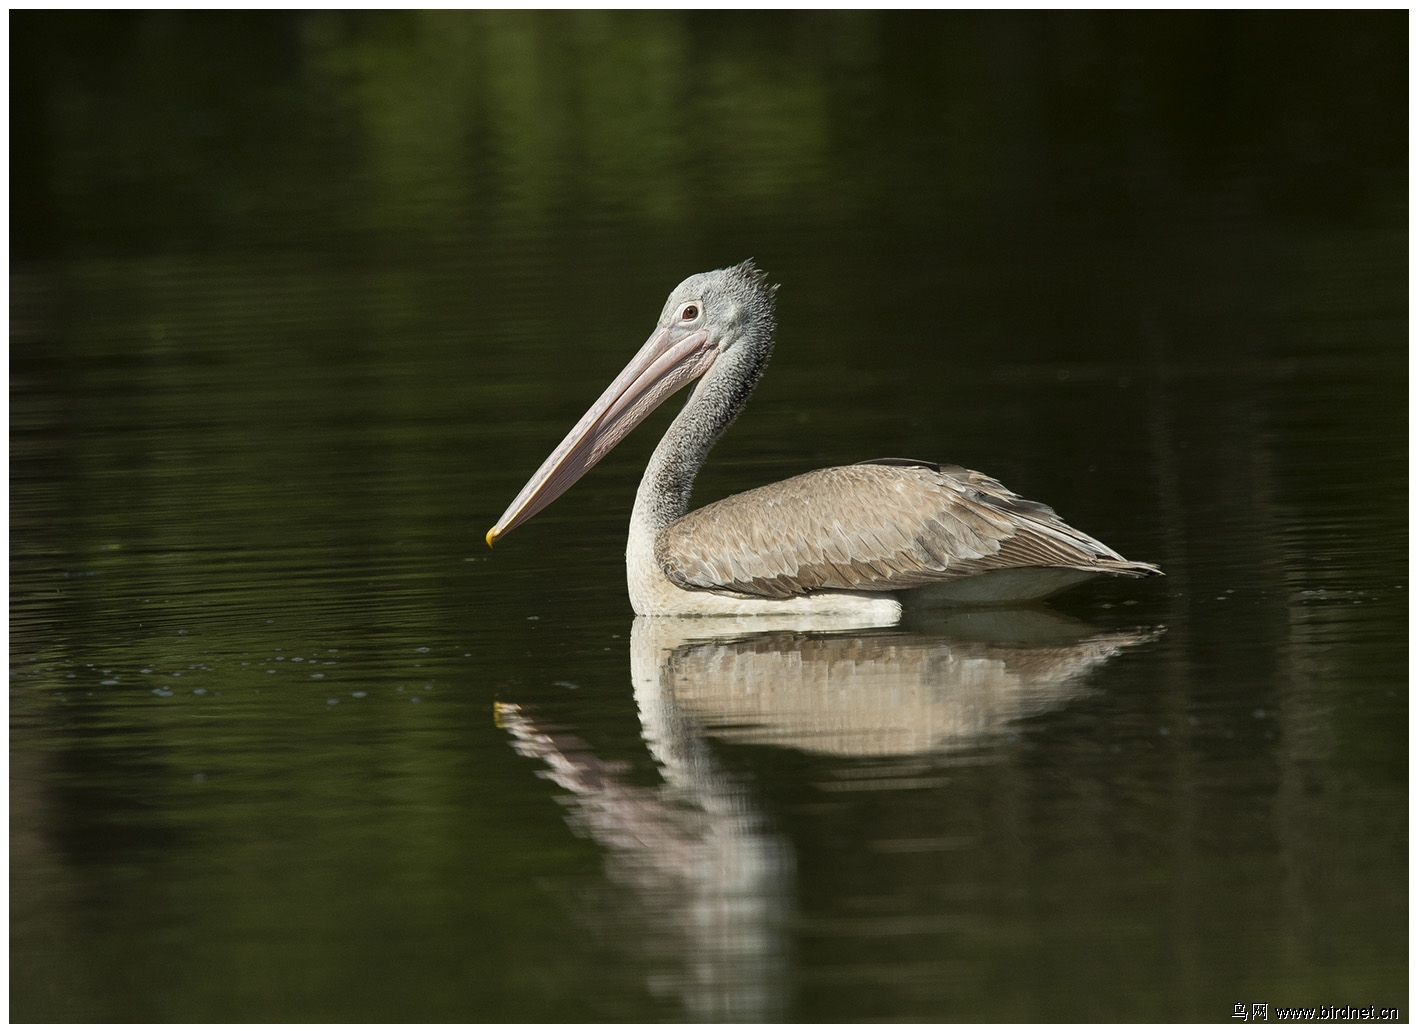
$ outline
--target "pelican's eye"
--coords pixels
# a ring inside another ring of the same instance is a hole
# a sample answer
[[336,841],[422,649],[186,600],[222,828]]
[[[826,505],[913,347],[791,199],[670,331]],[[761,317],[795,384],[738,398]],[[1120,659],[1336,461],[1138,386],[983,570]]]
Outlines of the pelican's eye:
[[679,319],[681,323],[691,323],[699,318],[701,311],[699,304],[691,302],[681,308]]

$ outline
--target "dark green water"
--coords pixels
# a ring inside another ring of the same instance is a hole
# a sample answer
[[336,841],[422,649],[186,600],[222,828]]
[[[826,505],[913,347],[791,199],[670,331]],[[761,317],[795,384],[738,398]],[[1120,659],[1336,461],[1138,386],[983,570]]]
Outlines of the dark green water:
[[[1235,1006],[1408,1008],[1407,15],[962,16],[619,14],[11,15],[10,548],[10,1007],[13,1020],[1229,1020]],[[688,274],[752,256],[781,284],[779,349],[751,408],[710,458],[696,502],[821,466],[885,455],[919,456],[983,469],[1168,578],[1082,586],[1037,613],[941,616],[875,632],[749,633],[631,623],[621,552],[634,485],[669,412],[654,417],[565,497],[489,552],[481,538],[534,468],[649,332],[667,291]]]

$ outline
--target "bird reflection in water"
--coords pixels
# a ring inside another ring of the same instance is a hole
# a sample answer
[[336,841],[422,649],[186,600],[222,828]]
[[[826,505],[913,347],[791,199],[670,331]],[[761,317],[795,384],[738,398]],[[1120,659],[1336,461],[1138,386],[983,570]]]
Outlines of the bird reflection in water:
[[910,627],[844,629],[842,616],[801,616],[786,630],[783,618],[635,618],[630,643],[632,678],[643,738],[664,779],[658,789],[632,785],[574,736],[549,726],[529,707],[499,702],[498,723],[511,734],[516,751],[545,763],[548,777],[566,791],[571,827],[606,848],[608,881],[632,895],[634,907],[616,911],[640,917],[652,988],[679,996],[687,1017],[697,1020],[750,1021],[781,1017],[788,992],[788,924],[793,914],[794,854],[788,840],[771,826],[750,785],[719,763],[709,741],[771,745],[830,757],[913,763],[922,772],[953,754],[1005,737],[1018,720],[1058,708],[1089,689],[1089,674],[1122,650],[1155,639],[1163,628],[1101,631],[1048,610],[945,612]]

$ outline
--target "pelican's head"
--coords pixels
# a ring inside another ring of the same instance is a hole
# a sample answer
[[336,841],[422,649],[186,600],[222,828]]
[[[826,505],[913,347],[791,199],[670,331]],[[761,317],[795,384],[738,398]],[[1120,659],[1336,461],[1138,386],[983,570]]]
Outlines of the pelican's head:
[[671,292],[658,320],[657,331],[684,332],[704,331],[721,351],[734,347],[747,335],[771,337],[774,327],[775,296],[778,286],[769,283],[765,274],[753,265],[752,259],[734,266],[695,275],[686,279]]
[[775,285],[770,285],[763,273],[749,259],[735,266],[690,276],[671,292],[654,332],[625,368],[549,456],[486,535],[489,545],[548,505],[586,473],[655,408],[681,388],[706,374],[719,358],[754,346],[767,350],[773,338]]

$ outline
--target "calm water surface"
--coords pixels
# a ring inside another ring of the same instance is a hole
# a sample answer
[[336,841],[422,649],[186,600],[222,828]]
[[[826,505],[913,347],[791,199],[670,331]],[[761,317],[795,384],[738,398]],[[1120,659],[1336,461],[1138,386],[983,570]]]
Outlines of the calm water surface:
[[[16,154],[10,295],[11,1016],[17,1020],[1228,1020],[1236,1005],[1389,1007],[1408,1019],[1407,354],[1404,19],[1110,19],[472,15],[115,18],[29,14],[12,21]],[[883,455],[918,456],[980,468],[1168,577],[1087,585],[1031,611],[922,614],[885,630],[632,620],[620,556],[635,482],[670,413],[657,414],[563,499],[489,552],[481,536],[543,457],[649,332],[667,291],[686,275],[753,255],[781,284],[779,350],[749,410],[710,458],[696,502],[821,466]]]

